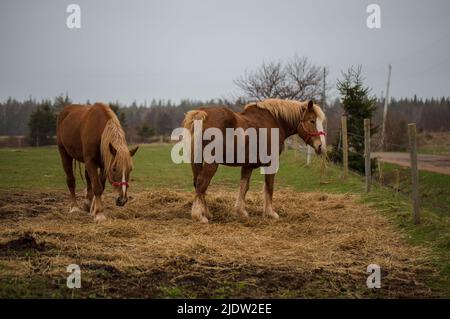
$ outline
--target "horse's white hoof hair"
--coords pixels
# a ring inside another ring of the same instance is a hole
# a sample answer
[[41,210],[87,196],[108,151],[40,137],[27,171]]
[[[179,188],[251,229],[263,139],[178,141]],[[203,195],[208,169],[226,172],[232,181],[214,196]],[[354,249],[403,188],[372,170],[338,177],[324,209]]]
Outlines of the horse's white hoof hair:
[[242,218],[246,218],[245,219],[249,217],[249,216],[248,212],[244,209],[237,209],[236,212],[238,216],[238,217]]
[[208,224],[209,223],[208,218],[207,218],[204,216],[202,216],[199,220],[200,222],[204,224]]
[[275,212],[270,212],[268,216],[271,218],[275,219],[279,219],[279,215]]
[[74,206],[70,208],[69,213],[73,213],[80,212],[80,209],[76,206]]
[[103,213],[99,213],[95,215],[94,220],[96,222],[102,222],[108,219],[106,217]]

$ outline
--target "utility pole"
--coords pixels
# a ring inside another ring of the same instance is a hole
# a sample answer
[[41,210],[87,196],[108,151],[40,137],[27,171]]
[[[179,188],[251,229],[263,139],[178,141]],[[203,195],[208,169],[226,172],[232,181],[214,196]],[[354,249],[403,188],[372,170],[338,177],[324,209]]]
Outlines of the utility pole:
[[392,67],[390,63],[388,66],[388,73],[386,90],[386,94],[384,104],[383,116],[382,127],[381,144],[381,148],[383,152],[385,149],[385,142],[386,128],[387,108],[388,110],[389,96],[390,83],[391,71]]
[[324,67],[323,70],[323,83],[322,100],[322,106],[324,110],[326,107],[326,67]]
[[[326,108],[326,67],[324,67],[323,70],[323,84],[322,101],[322,107],[325,112]],[[323,130],[324,128],[325,132],[327,129],[327,121],[325,121]]]

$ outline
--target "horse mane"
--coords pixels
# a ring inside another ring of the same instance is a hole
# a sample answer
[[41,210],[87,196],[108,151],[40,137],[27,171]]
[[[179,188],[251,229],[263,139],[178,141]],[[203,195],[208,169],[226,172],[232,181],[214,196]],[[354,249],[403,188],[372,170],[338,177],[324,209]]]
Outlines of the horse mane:
[[[108,174],[112,165],[116,165],[125,170],[131,169],[133,165],[131,156],[130,155],[127,144],[124,131],[116,115],[108,105],[104,104],[99,104],[103,106],[109,118],[103,131],[101,138],[101,142],[100,149],[105,173]],[[108,145],[110,144],[116,149],[116,155],[113,156]]]
[[[257,102],[250,103],[244,106],[244,110],[252,106],[269,111],[274,117],[278,119],[282,119],[294,126],[298,125],[303,115],[306,110],[308,103],[306,100],[301,102],[293,100],[275,99],[265,99],[265,100]],[[325,115],[319,105],[314,104],[313,109],[318,119],[325,122]]]

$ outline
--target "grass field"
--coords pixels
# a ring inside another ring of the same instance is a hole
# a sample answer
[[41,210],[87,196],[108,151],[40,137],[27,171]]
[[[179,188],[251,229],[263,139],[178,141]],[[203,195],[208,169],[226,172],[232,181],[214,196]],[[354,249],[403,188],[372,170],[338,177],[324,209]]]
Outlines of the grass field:
[[[193,198],[190,165],[174,165],[170,159],[170,145],[142,146],[135,157],[130,193],[135,199],[121,210],[112,206],[113,196],[107,190],[106,201],[112,211],[110,221],[98,226],[83,214],[67,216],[68,195],[56,148],[0,149],[0,296],[77,297],[375,297],[450,296],[450,243],[449,216],[426,206],[423,210],[422,224],[414,227],[411,222],[411,206],[407,197],[375,185],[373,192],[365,195],[362,177],[352,174],[342,181],[340,168],[329,165],[321,184],[319,162],[306,167],[304,157],[293,151],[283,153],[279,172],[276,177],[275,208],[279,207],[280,221],[262,220],[260,216],[262,175],[254,171],[248,202],[250,217],[249,221],[239,221],[230,213],[238,186],[239,169],[220,167],[212,182],[208,200],[215,217],[209,226],[193,224],[188,213]],[[85,266],[82,289],[74,292],[65,287],[65,272],[60,269],[75,260]],[[365,288],[365,267],[375,259],[386,271],[382,289],[375,291]],[[427,179],[430,191],[439,179]],[[82,196],[83,184],[78,177],[78,187]],[[450,201],[446,194],[441,194],[443,201]]]
[[423,132],[419,134],[419,139],[418,152],[422,154],[443,155],[450,156],[450,132]]
[[[65,177],[56,147],[42,147],[40,148],[8,149],[0,149],[0,188],[45,189],[57,189],[66,190]],[[173,164],[170,157],[171,145],[147,145],[142,147],[135,156],[134,161],[135,167],[132,173],[132,189],[141,189],[167,187],[183,190],[192,190],[192,178],[190,166],[185,164],[179,165]],[[363,190],[359,177],[351,176],[345,184],[339,183],[329,183],[319,184],[317,176],[317,165],[312,170],[306,169],[304,158],[291,151],[282,154],[280,170],[277,175],[277,185],[290,186],[300,191],[315,190],[342,192],[355,192],[359,193]],[[240,174],[240,169],[221,166],[214,178],[215,183],[237,190]],[[257,184],[262,186],[263,176],[256,169],[252,176],[252,188]],[[330,181],[335,181],[340,178],[341,171],[334,169],[329,169],[327,177]],[[80,178],[77,165],[76,177],[79,189],[85,187]]]

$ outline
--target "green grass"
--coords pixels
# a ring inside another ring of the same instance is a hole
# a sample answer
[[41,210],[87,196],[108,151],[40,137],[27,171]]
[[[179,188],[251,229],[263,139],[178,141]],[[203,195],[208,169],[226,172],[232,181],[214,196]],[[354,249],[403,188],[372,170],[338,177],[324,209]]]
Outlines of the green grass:
[[[450,176],[448,175],[425,171],[419,171],[419,190],[421,201],[421,205],[422,207],[430,210],[443,217],[450,217]],[[406,195],[411,195],[411,172],[410,168],[388,163],[383,163],[383,168],[385,179],[385,183],[391,186],[395,185],[395,177],[394,170],[398,168],[400,177],[399,190]]]
[[441,145],[425,145],[427,146],[423,146],[419,147],[418,152],[420,154],[439,155],[450,156],[450,145],[443,146]]
[[[434,173],[420,172],[421,194],[428,200],[423,201],[421,225],[413,226],[411,215],[411,203],[408,197],[403,194],[397,194],[391,189],[374,184],[371,194],[365,194],[363,178],[353,173],[345,180],[341,179],[342,171],[334,165],[329,165],[324,179],[325,183],[319,183],[320,167],[319,161],[315,160],[307,167],[304,156],[291,150],[282,154],[280,161],[281,165],[276,178],[276,191],[284,187],[290,187],[299,191],[314,191],[359,194],[361,203],[370,205],[389,218],[399,231],[404,232],[412,245],[422,245],[432,248],[433,258],[430,262],[441,272],[438,277],[429,276],[428,285],[450,298],[450,236],[449,213],[432,204],[434,200],[450,208],[450,177]],[[0,149],[0,189],[33,189],[37,190],[66,189],[65,178],[61,165],[58,152],[55,147],[44,147],[40,148],[26,148],[18,150],[8,149]],[[189,164],[174,164],[170,158],[171,145],[144,145],[137,153],[134,159],[135,167],[132,173],[131,191],[140,189],[164,187],[192,191],[192,176]],[[220,166],[211,184],[231,189],[238,190],[240,172],[238,168]],[[262,188],[263,176],[258,170],[254,170],[251,189],[258,190]],[[183,295],[182,291],[168,290],[167,297],[178,297]],[[396,167],[390,164],[383,167],[387,174]],[[80,179],[77,171],[78,187],[85,188]],[[405,194],[407,194],[408,183],[404,182]],[[224,292],[216,291],[217,296]]]
[[[63,171],[58,152],[56,147],[43,147],[39,148],[7,149],[0,149],[0,188],[49,189],[66,189],[65,175]],[[131,186],[136,189],[167,187],[185,190],[192,190],[192,176],[190,164],[174,164],[170,157],[171,145],[143,145],[134,157],[134,169],[131,176],[132,177]],[[361,178],[353,175],[344,183],[330,183],[319,185],[317,176],[318,166],[317,162],[312,164],[312,169],[307,168],[304,157],[292,151],[283,153],[280,160],[281,165],[276,178],[278,185],[290,186],[300,191],[323,189],[323,191],[344,192],[362,192]],[[239,188],[240,168],[220,166],[212,182],[217,183],[224,187]],[[252,185],[262,186],[264,178],[259,170],[255,170],[252,176]],[[337,169],[329,169],[327,179],[336,180],[340,178],[341,172]],[[84,188],[77,165],[75,174],[78,188]],[[81,168],[84,177],[83,164]]]

